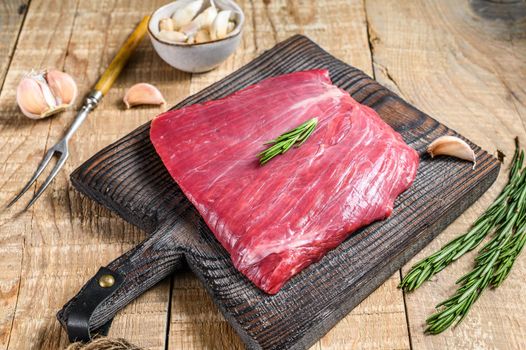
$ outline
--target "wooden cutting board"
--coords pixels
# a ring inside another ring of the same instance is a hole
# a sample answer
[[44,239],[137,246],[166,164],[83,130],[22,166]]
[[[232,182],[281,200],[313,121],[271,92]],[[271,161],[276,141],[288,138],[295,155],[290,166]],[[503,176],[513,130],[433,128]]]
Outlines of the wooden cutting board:
[[[421,155],[421,162],[414,185],[397,199],[393,215],[387,220],[375,223],[357,232],[317,263],[313,264],[290,280],[278,294],[270,296],[260,291],[235,269],[226,253],[167,172],[149,140],[149,123],[102,150],[77,169],[71,176],[72,183],[79,191],[120,215],[125,220],[151,233],[141,245],[108,265],[109,269],[124,276],[124,284],[96,308],[90,320],[90,328],[97,328],[112,318],[115,313],[140,294],[185,264],[189,266],[202,282],[225,317],[249,348],[278,349],[302,349],[310,346],[429,242],[478,198],[496,179],[500,166],[496,159],[473,144],[478,160],[475,171],[470,163],[445,157],[432,160],[425,152],[426,145],[438,136],[456,133],[410,105],[360,71],[334,58],[304,36],[294,36],[265,53],[244,67],[179,104],[175,108],[222,97],[265,78],[290,72],[318,68],[328,68],[333,82],[350,93],[356,100],[374,108],[384,120],[402,135],[405,141]],[[71,302],[58,314],[59,319],[65,324]]]

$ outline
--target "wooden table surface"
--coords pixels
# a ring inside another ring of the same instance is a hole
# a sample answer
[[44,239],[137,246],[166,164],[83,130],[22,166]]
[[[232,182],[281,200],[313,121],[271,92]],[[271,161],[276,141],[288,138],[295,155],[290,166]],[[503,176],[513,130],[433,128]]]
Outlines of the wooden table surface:
[[[52,185],[30,211],[19,214],[30,194],[14,207],[0,212],[0,349],[57,349],[67,346],[67,337],[55,317],[56,313],[98,269],[142,240],[145,234],[77,193],[69,183],[68,176],[79,165],[97,151],[155,116],[162,110],[153,106],[124,111],[121,99],[126,88],[137,81],[157,84],[170,106],[232,72],[277,43],[296,33],[306,34],[335,56],[361,69],[417,107],[494,154],[499,150],[506,154],[505,165],[495,185],[412,261],[422,258],[465,230],[500,191],[506,179],[505,171],[513,152],[513,137],[518,136],[526,143],[526,7],[525,1],[437,0],[404,1],[388,0],[239,0],[247,19],[241,46],[229,60],[212,72],[193,75],[177,71],[162,62],[145,39],[103,102],[78,131],[70,146],[71,157]],[[0,7],[0,204],[6,204],[31,175],[46,149],[54,143],[73,119],[74,110],[40,121],[33,121],[23,116],[16,106],[15,91],[22,74],[33,69],[56,67],[74,75],[82,95],[87,93],[139,19],[167,1],[104,1],[2,0]],[[455,291],[454,281],[472,266],[474,252],[451,266],[414,293],[405,294],[396,287],[411,263],[390,278],[315,345],[315,349],[526,349],[526,253],[520,257],[511,275],[501,288],[485,292],[461,325],[438,336],[424,336],[422,326],[436,304]],[[242,344],[191,272],[183,272],[153,288],[117,315],[110,333],[114,337],[122,337],[142,347],[154,349],[242,349]]]

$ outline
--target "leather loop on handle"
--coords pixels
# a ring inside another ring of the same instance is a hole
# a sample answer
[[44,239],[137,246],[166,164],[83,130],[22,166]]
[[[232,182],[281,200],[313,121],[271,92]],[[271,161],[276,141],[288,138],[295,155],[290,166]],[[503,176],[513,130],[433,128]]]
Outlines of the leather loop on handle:
[[[64,305],[57,315],[58,319],[67,331],[70,341],[89,341],[94,334],[103,334],[108,331],[109,325],[115,314],[140,295],[184,265],[184,255],[180,248],[175,245],[173,235],[177,234],[178,224],[173,222],[169,224],[165,224],[137,246],[109,264],[107,268],[101,268],[97,274],[87,282],[77,295]],[[99,282],[103,274],[111,274],[116,280],[112,287],[102,289]]]
[[[89,323],[94,311],[100,304],[114,293],[122,284],[124,280],[123,276],[108,269],[103,267],[97,273],[85,286],[78,294],[75,301],[70,305],[69,312],[69,316],[66,322],[66,328],[70,342],[74,342],[78,341],[87,342],[91,340],[96,335],[107,335],[111,323],[111,319],[97,330],[90,331]],[[106,285],[102,282],[110,277],[114,281],[112,285]]]
[[129,58],[144,36],[146,32],[150,16],[145,16],[130,35],[120,49],[96,84],[94,89],[105,95],[119,75]]

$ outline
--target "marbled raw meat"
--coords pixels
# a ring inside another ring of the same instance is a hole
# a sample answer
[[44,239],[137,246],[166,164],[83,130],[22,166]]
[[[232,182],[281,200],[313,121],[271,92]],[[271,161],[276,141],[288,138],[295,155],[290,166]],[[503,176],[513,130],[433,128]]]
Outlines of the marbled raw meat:
[[[151,125],[151,140],[167,169],[185,194],[198,210],[213,233],[230,255],[235,267],[261,289],[270,294],[277,293],[286,281],[338,245],[354,231],[377,220],[385,219],[391,214],[395,198],[412,184],[418,167],[418,154],[371,109],[357,102],[346,92],[333,85],[326,70],[310,70],[270,78],[220,99],[167,112],[154,119]],[[263,167],[259,165],[257,155],[265,148],[264,143],[314,117],[319,120],[316,130],[303,145],[273,159]]]

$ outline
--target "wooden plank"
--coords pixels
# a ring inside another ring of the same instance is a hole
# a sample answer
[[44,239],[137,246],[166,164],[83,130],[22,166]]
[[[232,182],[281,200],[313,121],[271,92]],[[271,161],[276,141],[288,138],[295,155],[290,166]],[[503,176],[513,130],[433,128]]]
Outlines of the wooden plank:
[[[331,54],[361,69],[367,73],[372,75],[372,67],[367,38],[364,7],[362,1],[340,1],[326,0],[313,2],[309,1],[293,0],[251,1],[238,1],[246,16],[246,24],[241,45],[234,55],[217,69],[209,73],[192,76],[190,92],[195,93],[237,69],[277,43],[297,33],[305,34],[323,45]],[[349,342],[369,344],[376,349],[403,349],[409,347],[402,293],[396,289],[396,283],[387,282],[365,300],[320,341],[312,347],[318,349],[331,349],[341,347],[342,343]],[[210,346],[213,339],[227,348],[241,348],[241,341],[224,319],[215,305],[194,276],[185,274],[183,278],[176,278],[172,295],[172,302],[169,332],[169,342],[170,348],[202,349]],[[189,297],[198,292],[199,298]]]
[[2,85],[10,63],[20,31],[23,22],[26,14],[29,0],[22,2],[19,0],[2,0],[0,3],[0,90]]
[[[154,53],[147,39],[141,45],[124,72],[98,109],[90,115],[70,144],[70,157],[65,167],[33,209],[10,223],[25,201],[7,214],[2,213],[3,233],[10,234],[11,250],[22,249],[20,267],[4,277],[10,287],[2,297],[8,306],[2,310],[1,339],[8,338],[5,346],[11,349],[32,348],[59,348],[68,344],[65,334],[54,316],[57,311],[98,267],[105,264],[144,238],[144,234],[107,211],[93,205],[69,188],[68,173],[94,152],[155,115],[161,109],[148,107],[124,112],[121,101],[125,88],[136,82],[155,82],[172,105],[188,94],[189,76],[175,71],[163,63]],[[2,169],[2,178],[9,179],[1,189],[1,201],[6,202],[27,180],[40,160],[44,147],[49,147],[60,138],[63,130],[71,121],[74,115],[73,110],[43,121],[30,121],[18,112],[14,103],[14,88],[22,72],[41,67],[56,67],[72,74],[78,83],[81,99],[86,94],[127,36],[142,17],[164,2],[138,4],[132,1],[80,2],[44,2],[34,1],[31,6],[0,101],[2,125]],[[138,344],[153,349],[164,348],[166,316],[169,298],[169,283],[163,283],[159,287],[144,295],[116,318],[112,331]],[[10,264],[17,266],[18,260],[13,258]]]
[[190,271],[186,271],[175,274],[172,295],[172,304],[170,320],[169,348],[174,349],[238,349],[240,350],[244,348],[241,341],[232,328],[225,319],[211,299],[198,279]]
[[[392,0],[366,1],[370,39],[376,76],[380,82],[387,84],[417,106],[491,151],[501,150],[507,155],[506,165],[513,154],[513,137],[518,136],[526,142],[526,92],[524,88],[526,47],[526,39],[523,34],[526,28],[526,23],[519,13],[525,13],[524,2],[493,2],[485,1],[459,2],[454,0],[429,2],[424,0],[407,3]],[[413,349],[478,348],[526,348],[526,297],[522,291],[524,287],[522,276],[526,273],[526,258],[520,257],[509,279],[498,289],[484,294],[461,325],[438,336],[423,336],[424,321],[433,311],[435,305],[455,291],[454,281],[472,267],[475,251],[447,269],[415,292],[406,296],[409,325]],[[404,267],[404,273],[416,261],[426,256],[466,229],[497,195],[506,180],[505,171],[501,171],[498,182],[491,190],[409,263]]]
[[[63,47],[67,46],[72,25],[74,10],[76,2],[34,1],[29,11],[15,52],[0,95],[0,149],[1,176],[3,180],[0,189],[0,203],[6,203],[30,176],[34,169],[29,169],[26,164],[38,164],[43,153],[44,144],[49,132],[49,120],[36,122],[30,120],[21,114],[16,106],[15,95],[16,86],[22,74],[32,69],[49,66],[62,67],[64,59]],[[46,298],[36,298],[34,289],[29,296],[23,292],[32,282],[27,270],[29,254],[26,248],[32,243],[32,213],[17,216],[14,210],[4,211],[0,215],[0,238],[2,245],[6,244],[10,249],[6,256],[12,269],[5,275],[0,298],[0,330],[1,338],[0,349],[28,348],[30,344],[37,344],[37,338],[43,338],[42,334],[46,333],[44,328],[35,327],[39,314],[45,313],[44,305]],[[19,310],[18,306],[29,303],[31,299],[39,306],[27,314]],[[21,327],[27,327],[32,330],[20,339],[15,333],[19,332]],[[25,317],[26,323],[21,325],[20,316]],[[35,323],[30,319],[35,316]]]
[[[260,348],[302,348],[312,345],[362,300],[371,293],[483,193],[496,178],[499,168],[497,161],[475,145],[479,163],[475,171],[469,163],[449,158],[433,160],[423,155],[415,183],[397,199],[392,218],[366,227],[329,252],[320,262],[313,264],[289,281],[284,289],[272,297],[263,293],[239,274],[233,266],[229,256],[190,205],[171,178],[151,145],[148,123],[122,139],[102,150],[71,174],[73,183],[80,191],[118,213],[127,220],[152,233],[143,243],[107,266],[125,280],[118,292],[108,297],[103,308],[96,308],[90,321],[92,329],[101,326],[128,302],[158,280],[180,267],[184,259],[201,281],[223,313],[249,347]],[[428,143],[439,135],[454,133],[433,119],[415,109],[362,73],[327,54],[305,36],[295,36],[266,52],[248,65],[179,104],[176,108],[226,96],[236,90],[270,76],[294,71],[324,67],[328,68],[335,84],[348,92],[358,101],[374,107],[383,119],[400,133],[412,148],[423,154]],[[65,323],[73,305],[82,301],[82,292],[61,311],[61,321]]]
[[[0,277],[0,314],[2,317],[0,324],[0,349],[6,349],[9,343],[12,326],[20,284],[20,273],[22,264],[23,248],[23,241],[17,240],[11,243],[4,240],[0,240],[0,255],[3,257],[0,260],[0,270],[3,272]],[[5,224],[2,229],[6,229]]]

